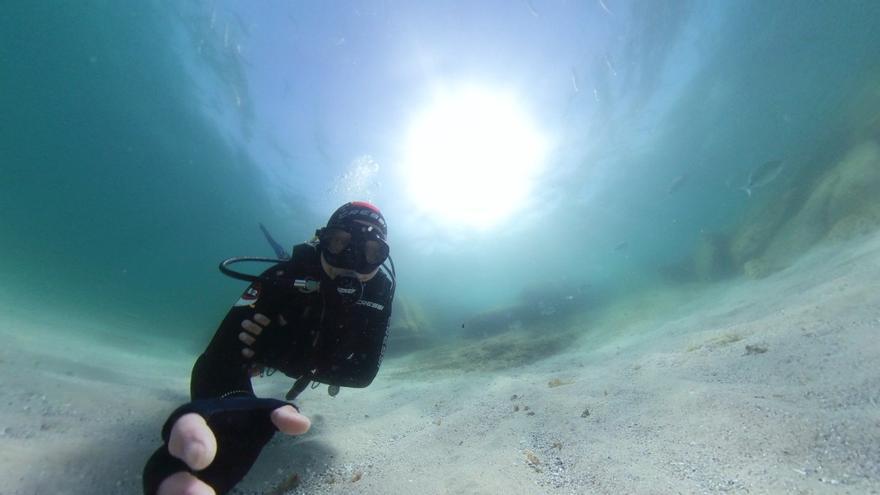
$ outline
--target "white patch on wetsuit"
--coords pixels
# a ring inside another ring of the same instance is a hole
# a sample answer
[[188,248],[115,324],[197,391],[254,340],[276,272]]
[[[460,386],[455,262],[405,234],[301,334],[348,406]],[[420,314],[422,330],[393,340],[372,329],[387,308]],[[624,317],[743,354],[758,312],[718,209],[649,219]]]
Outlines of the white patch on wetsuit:
[[257,301],[259,297],[260,293],[260,284],[256,283],[251,286],[244,292],[240,298],[234,305],[235,307],[248,306],[253,306]]
[[381,311],[384,309],[384,305],[379,304],[371,301],[363,300],[365,299],[361,299],[356,302],[356,304],[365,306]]

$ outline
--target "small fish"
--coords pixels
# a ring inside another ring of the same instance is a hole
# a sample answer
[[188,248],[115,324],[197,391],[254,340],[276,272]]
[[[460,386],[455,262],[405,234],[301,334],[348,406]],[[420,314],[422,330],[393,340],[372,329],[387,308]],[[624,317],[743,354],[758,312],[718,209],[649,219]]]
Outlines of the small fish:
[[595,88],[593,88],[593,95],[596,102],[599,103],[600,101],[598,90]]
[[619,252],[624,250],[628,248],[628,241],[624,241],[619,243],[614,247],[614,251]]
[[604,57],[604,61],[612,76],[615,77],[617,76],[617,71],[616,71],[607,54]]
[[687,180],[687,174],[683,174],[678,176],[672,180],[667,189],[667,194],[670,195],[682,187]]
[[606,5],[603,0],[598,0],[598,3],[599,5],[607,14],[612,15],[613,15],[613,13]]
[[571,81],[573,89],[575,93],[579,93],[579,89],[577,73],[576,73],[574,68],[571,68]]
[[748,177],[746,185],[740,188],[750,197],[753,189],[763,187],[769,184],[779,176],[783,168],[783,160],[772,160],[764,163],[751,171]]
[[530,12],[535,18],[539,18],[539,14],[535,9],[530,0],[526,0],[526,4]]

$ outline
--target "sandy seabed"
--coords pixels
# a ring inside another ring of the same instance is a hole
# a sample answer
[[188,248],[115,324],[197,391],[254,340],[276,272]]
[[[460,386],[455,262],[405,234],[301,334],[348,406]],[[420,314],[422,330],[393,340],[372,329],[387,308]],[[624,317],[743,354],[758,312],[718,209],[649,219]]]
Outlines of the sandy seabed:
[[[585,328],[581,339],[566,352],[533,364],[492,373],[420,372],[414,357],[387,361],[373,385],[361,390],[344,389],[333,399],[323,387],[305,392],[298,403],[314,423],[311,432],[297,439],[277,435],[235,494],[352,494],[788,493],[880,494],[880,234],[851,244],[818,247],[787,269],[763,280],[740,280],[703,288],[688,300],[660,314]],[[195,356],[170,342],[121,337],[87,322],[19,310],[4,300],[0,326],[4,344],[0,350],[0,494],[138,494],[143,463],[158,444],[159,429],[168,413],[187,399],[189,371]],[[257,382],[259,394],[281,397],[291,382],[277,375]]]

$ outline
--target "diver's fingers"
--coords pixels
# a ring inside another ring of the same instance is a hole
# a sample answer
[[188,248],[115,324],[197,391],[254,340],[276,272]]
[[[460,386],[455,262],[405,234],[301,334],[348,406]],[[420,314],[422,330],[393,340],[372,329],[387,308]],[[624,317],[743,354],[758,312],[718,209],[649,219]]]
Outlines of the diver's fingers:
[[253,335],[247,332],[241,332],[238,336],[239,340],[244,343],[248,345],[248,346],[253,345],[256,340]]
[[271,422],[282,432],[289,435],[296,435],[304,433],[309,430],[311,424],[309,419],[305,416],[301,414],[292,405],[285,405],[274,410],[271,414]]
[[263,329],[263,327],[249,320],[246,319],[242,321],[241,327],[245,330],[249,332],[254,335],[260,335]]
[[248,373],[251,378],[254,378],[260,376],[263,372],[263,367],[259,365],[254,365],[249,368]]
[[258,323],[264,327],[268,325],[271,321],[269,318],[262,314],[258,313],[257,312],[254,316],[254,320]]
[[215,458],[217,451],[217,443],[216,438],[203,417],[196,413],[189,413],[180,417],[173,425],[168,442],[168,452],[184,462],[192,469],[197,470],[205,469]]
[[183,494],[190,495],[216,495],[216,493],[211,487],[188,472],[180,471],[166,478],[159,486],[158,491],[158,495],[179,495]]
[[248,348],[243,348],[241,352],[241,353],[244,357],[249,359],[254,357],[255,353],[252,349]]

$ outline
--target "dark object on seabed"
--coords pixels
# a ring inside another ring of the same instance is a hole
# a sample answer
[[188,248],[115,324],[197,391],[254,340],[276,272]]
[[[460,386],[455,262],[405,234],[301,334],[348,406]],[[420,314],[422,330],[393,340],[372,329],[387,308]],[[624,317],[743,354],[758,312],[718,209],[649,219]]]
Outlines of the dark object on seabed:
[[760,354],[767,352],[768,348],[764,346],[756,345],[750,345],[745,346],[746,351],[745,355],[749,355]]

